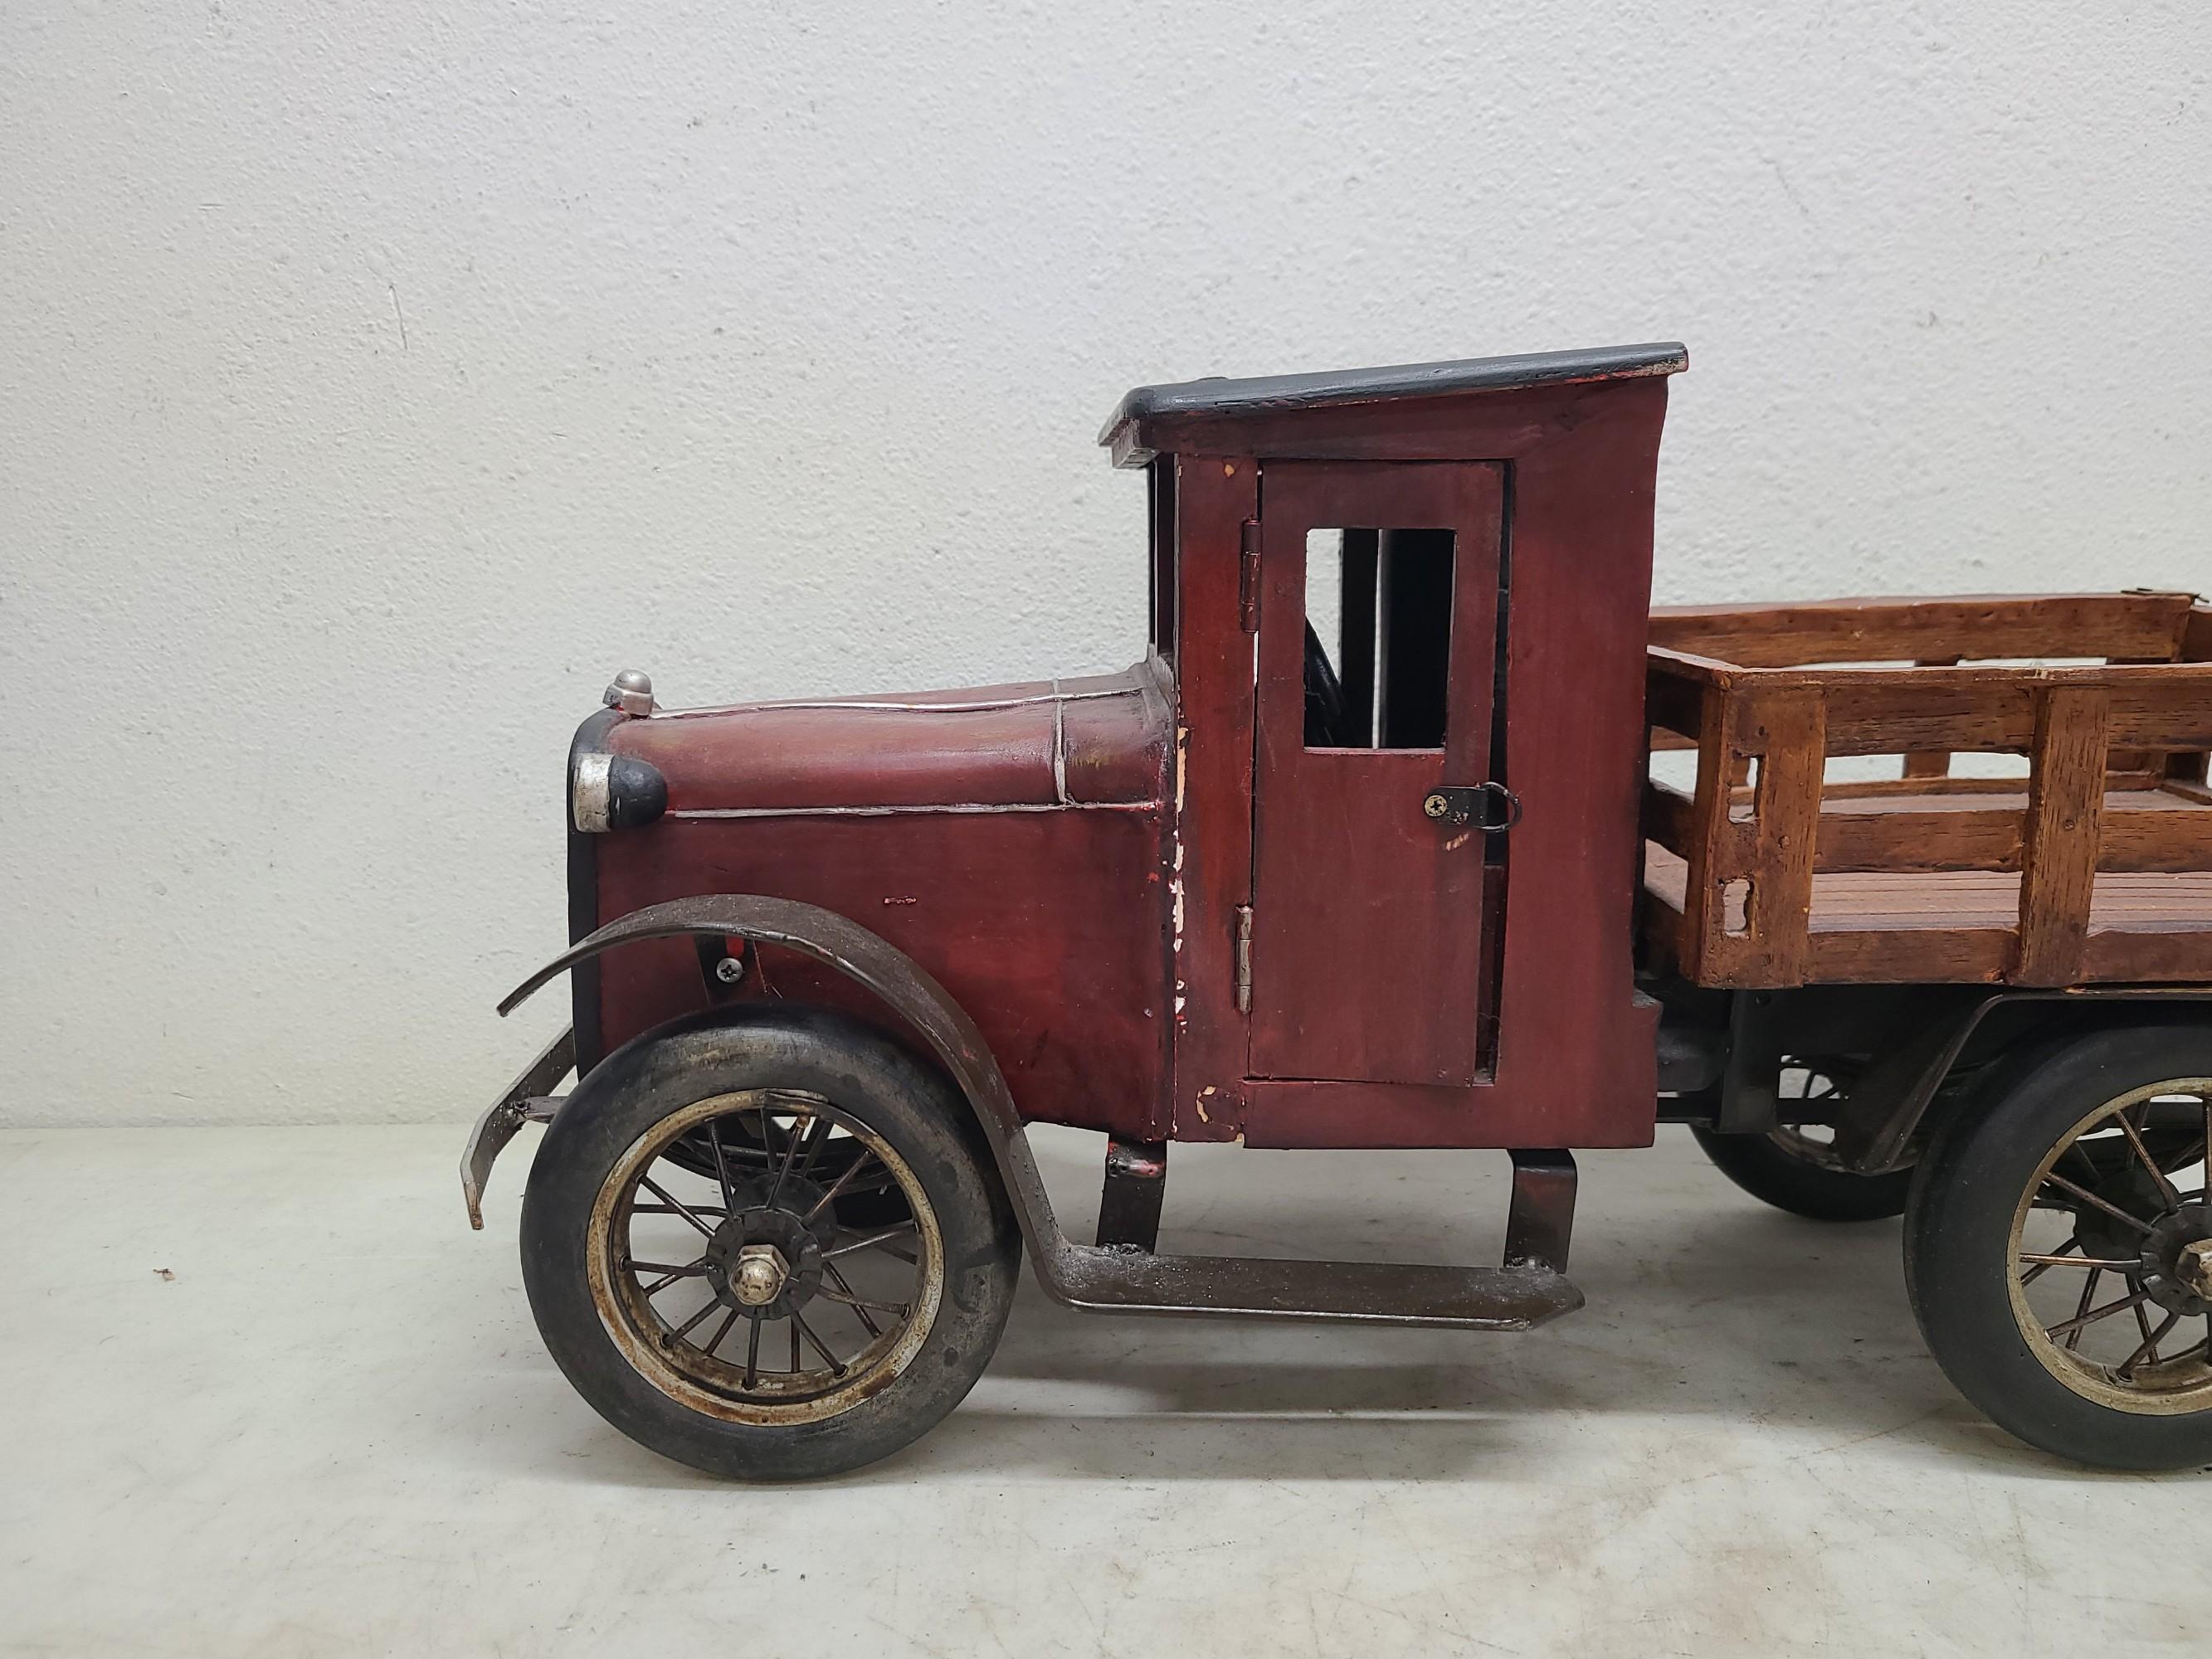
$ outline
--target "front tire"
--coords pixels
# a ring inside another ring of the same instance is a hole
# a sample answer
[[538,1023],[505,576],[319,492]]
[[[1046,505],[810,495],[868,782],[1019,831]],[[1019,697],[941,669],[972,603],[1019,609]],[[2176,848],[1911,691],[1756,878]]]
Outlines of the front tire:
[[2200,1243],[2212,1236],[2204,1159],[2212,1133],[2212,1029],[2159,1024],[2112,1030],[2047,1044],[2021,1057],[1936,1134],[1914,1186],[1905,1228],[1905,1274],[1914,1311],[1933,1355],[1953,1384],[1997,1425],[2033,1446],[2083,1464],[2143,1471],[2212,1465],[2212,1299]]
[[[583,1398],[624,1434],[664,1455],[714,1474],[758,1480],[816,1479],[864,1467],[908,1444],[951,1411],[980,1376],[1002,1332],[1018,1280],[1021,1239],[982,1132],[948,1079],[872,1027],[823,1012],[781,1006],[732,1019],[722,1011],[668,1026],[624,1045],[585,1078],[548,1130],[532,1170],[520,1222],[524,1283],[547,1348]],[[902,1225],[856,1236],[837,1188],[856,1168],[896,1188],[905,1200]],[[691,1152],[720,1143],[719,1169],[702,1174]]]

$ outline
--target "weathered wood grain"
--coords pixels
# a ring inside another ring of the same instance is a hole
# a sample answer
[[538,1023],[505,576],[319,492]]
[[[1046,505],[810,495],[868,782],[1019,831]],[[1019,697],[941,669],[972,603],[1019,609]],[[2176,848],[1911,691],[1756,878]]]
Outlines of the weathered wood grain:
[[2039,694],[2025,830],[2019,908],[2019,952],[2010,978],[2030,986],[2073,983],[2080,975],[2097,869],[2111,723],[2111,694],[2103,689],[2059,685],[2043,688]]
[[[1808,983],[1917,983],[1996,981],[2008,980],[2017,950],[2020,877],[2013,872],[1912,872],[1816,874],[1808,944]],[[2105,874],[2095,886],[2078,983],[2212,981],[2212,871],[2175,873]],[[1669,963],[1686,959],[1680,943],[1686,867],[1683,860],[1654,843],[1647,845],[1646,938],[1649,947]],[[1739,981],[1715,976],[1705,982],[1730,987]]]
[[2172,660],[2194,598],[2185,593],[2081,593],[2034,596],[1963,596],[1939,599],[1846,599],[1805,604],[1657,607],[1652,614],[1652,642],[1755,668],[1830,662],[1912,662],[1942,659],[2126,658]]
[[1786,983],[1802,981],[1808,968],[1808,937],[1825,757],[1825,708],[1819,693],[1800,690],[1756,702],[1758,739],[1762,747],[1751,819],[1753,840],[1750,878],[1758,895],[1757,913],[1750,921],[1746,951],[1763,976]]
[[[1653,751],[1696,742],[1700,758],[1695,793],[1647,781],[1642,817],[1650,848],[1643,926],[1647,951],[1704,984],[1743,987],[1834,981],[2002,980],[2035,985],[2181,977],[2204,959],[2192,939],[2212,929],[2212,793],[2202,782],[2212,729],[2212,609],[2175,593],[1676,608],[1655,613],[1646,696]],[[1826,757],[1903,755],[1901,778],[1825,785]],[[2021,754],[2027,777],[1952,777],[1949,757],[1959,751]],[[1820,711],[1816,752],[1802,737],[1815,723],[1768,714],[1795,700]],[[2077,659],[2069,665],[1984,661],[2000,654]],[[1760,765],[1754,789],[1735,782],[1753,755]]]

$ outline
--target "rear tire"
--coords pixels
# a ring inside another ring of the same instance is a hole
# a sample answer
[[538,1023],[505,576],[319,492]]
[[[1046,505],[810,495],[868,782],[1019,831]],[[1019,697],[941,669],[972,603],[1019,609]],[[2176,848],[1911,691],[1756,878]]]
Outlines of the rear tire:
[[[1781,1127],[1765,1133],[1722,1133],[1693,1125],[1692,1133],[1714,1165],[1735,1185],[1764,1202],[1801,1217],[1831,1222],[1857,1222],[1886,1218],[1903,1213],[1912,1177],[1910,1169],[1863,1176],[1842,1166],[1826,1146],[1796,1127]],[[1841,1059],[1784,1065],[1784,1097],[1819,1098],[1847,1093],[1856,1066]]]
[[[2204,1149],[2212,1122],[2212,1029],[2165,1024],[2109,1030],[2043,1045],[2006,1066],[1936,1134],[1915,1181],[1904,1233],[1908,1295],[1929,1349],[1950,1382],[1991,1420],[2028,1444],[2083,1464],[2142,1471],[2212,1465],[2212,1299],[2187,1291],[2202,1251],[2182,1261],[2188,1243],[2212,1231],[2204,1195]],[[2125,1223],[2056,1183],[2059,1180],[2095,1194],[2136,1220]],[[2145,1332],[2164,1330],[2164,1347],[2136,1359]],[[2114,1111],[2130,1114],[2128,1134]]]
[[[693,1018],[633,1040],[587,1074],[548,1129],[531,1172],[520,1224],[524,1284],[546,1346],[579,1393],[612,1425],[646,1447],[707,1473],[758,1481],[813,1479],[856,1469],[908,1445],[950,1413],[979,1378],[999,1340],[1017,1288],[1021,1238],[982,1131],[948,1079],[875,1030],[838,1015],[785,1006],[732,1020],[726,1011]],[[896,1240],[875,1241],[837,1207],[835,1182],[848,1164],[875,1158],[908,1200],[910,1218]],[[752,1147],[731,1133],[724,1172],[702,1175],[670,1148],[722,1122],[747,1127]]]

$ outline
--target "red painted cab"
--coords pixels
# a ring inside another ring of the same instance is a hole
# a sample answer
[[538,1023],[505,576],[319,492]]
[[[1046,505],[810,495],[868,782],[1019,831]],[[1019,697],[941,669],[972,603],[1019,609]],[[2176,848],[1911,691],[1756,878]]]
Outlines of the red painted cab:
[[[1654,1124],[1653,1004],[1633,992],[1630,950],[1654,468],[1674,346],[1255,382],[1208,381],[1133,392],[1104,434],[1118,465],[1146,471],[1152,507],[1153,629],[1146,658],[1121,676],[600,718],[579,749],[646,763],[665,784],[665,809],[651,822],[582,839],[574,868],[578,937],[659,901],[734,891],[799,899],[847,915],[896,945],[936,978],[978,1024],[1023,1115],[1146,1139],[1244,1139],[1265,1146],[1645,1144]],[[642,945],[576,975],[576,1024],[582,1061],[709,1000],[693,949],[681,939]],[[837,973],[763,951],[766,980],[787,996],[838,1000]]]

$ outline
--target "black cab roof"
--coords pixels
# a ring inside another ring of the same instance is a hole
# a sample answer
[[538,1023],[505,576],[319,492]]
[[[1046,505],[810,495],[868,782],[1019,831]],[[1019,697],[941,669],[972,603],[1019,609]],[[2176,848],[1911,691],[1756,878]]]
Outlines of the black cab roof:
[[1218,377],[1137,387],[1125,395],[1101,432],[1100,443],[1112,448],[1116,465],[1139,465],[1157,452],[1174,450],[1173,434],[1184,424],[1217,428],[1225,424],[1287,413],[1554,386],[1670,375],[1687,368],[1686,349],[1680,343],[1663,343],[1314,373],[1230,379]]

